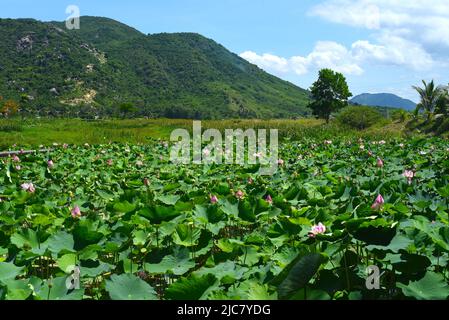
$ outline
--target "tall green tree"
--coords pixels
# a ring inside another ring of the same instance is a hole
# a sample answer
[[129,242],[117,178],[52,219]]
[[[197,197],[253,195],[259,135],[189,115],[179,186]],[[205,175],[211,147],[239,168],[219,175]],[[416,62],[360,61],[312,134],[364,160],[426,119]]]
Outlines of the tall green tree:
[[423,79],[423,87],[413,86],[413,88],[417,91],[420,96],[420,102],[417,106],[415,113],[416,116],[422,109],[426,113],[427,117],[427,120],[431,120],[430,119],[441,100],[444,92],[441,87],[436,86],[433,80],[428,83]]
[[312,100],[309,106],[312,110],[314,115],[325,120],[328,124],[331,114],[347,106],[348,104],[348,98],[352,96],[345,78],[343,74],[334,71],[330,69],[323,69],[319,71],[319,79],[310,87]]

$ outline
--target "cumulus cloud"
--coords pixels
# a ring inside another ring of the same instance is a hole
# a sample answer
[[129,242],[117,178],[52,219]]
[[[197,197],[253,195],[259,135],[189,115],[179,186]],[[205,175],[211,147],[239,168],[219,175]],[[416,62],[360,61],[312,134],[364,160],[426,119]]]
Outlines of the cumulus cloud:
[[309,11],[310,15],[320,17],[328,21],[341,24],[373,30],[379,30],[380,33],[393,33],[407,40],[419,43],[425,48],[431,48],[431,46],[444,44],[447,48],[449,45],[449,32],[447,32],[449,25],[449,1],[445,0],[371,0],[328,0],[315,6]]
[[327,42],[322,41],[317,43],[313,51],[306,56],[295,56],[288,58],[281,57],[270,54],[266,54],[258,55],[257,53],[250,51],[245,52],[240,55],[243,58],[269,72],[281,73],[293,72],[299,75],[305,74],[312,70],[324,68],[329,68],[347,74],[352,74],[359,75],[363,73],[363,69],[354,62],[351,54],[346,47],[335,42],[325,41]]
[[287,59],[270,54],[266,53],[262,55],[258,55],[258,54],[252,51],[247,51],[240,54],[240,56],[246,60],[250,61],[252,63],[257,65],[261,68],[269,72],[278,73],[285,73],[289,71],[288,65],[289,63]]
[[348,75],[361,75],[367,66],[386,65],[400,66],[415,71],[427,71],[437,66],[449,66],[449,59],[447,55],[449,44],[449,0],[325,0],[311,8],[309,12],[310,16],[316,16],[331,22],[370,30],[370,40],[362,39],[347,46],[331,41],[319,41],[309,54],[290,57],[282,57],[271,54],[259,54],[250,51],[242,53],[242,57],[269,72],[280,74],[291,73],[303,75],[321,68],[330,68]]
[[368,64],[371,65],[392,65],[405,66],[415,70],[426,70],[432,67],[434,62],[431,56],[417,44],[393,35],[384,35],[377,45],[365,40],[355,41],[349,49],[341,44],[331,41],[318,41],[312,52],[305,56],[295,56],[288,58],[278,56],[271,54],[264,54],[260,55],[252,51],[248,51],[241,54],[241,57],[269,72],[280,73],[285,73],[292,72],[298,75],[303,75],[309,72],[324,68],[329,68],[347,75],[361,75],[364,71],[363,66]]

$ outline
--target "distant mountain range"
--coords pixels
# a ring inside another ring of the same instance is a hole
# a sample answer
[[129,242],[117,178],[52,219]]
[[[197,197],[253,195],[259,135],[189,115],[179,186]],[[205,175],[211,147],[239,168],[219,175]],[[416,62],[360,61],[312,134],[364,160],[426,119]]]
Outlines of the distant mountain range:
[[119,22],[106,18],[81,16],[81,28],[77,30],[67,30],[64,22],[42,22],[31,19],[0,19],[0,95],[7,99],[20,99],[22,108],[41,112],[40,114],[68,113],[77,115],[87,113],[109,115],[119,106],[126,103],[137,116],[188,118],[287,118],[309,114],[308,105],[310,95],[307,91],[267,73],[233,53],[214,41],[193,33],[155,34],[147,35]]
[[410,111],[417,109],[416,108],[416,103],[410,100],[402,98],[396,95],[388,93],[383,93],[373,94],[366,93],[356,96],[350,100],[350,103],[363,105],[374,106],[387,107],[404,109]]

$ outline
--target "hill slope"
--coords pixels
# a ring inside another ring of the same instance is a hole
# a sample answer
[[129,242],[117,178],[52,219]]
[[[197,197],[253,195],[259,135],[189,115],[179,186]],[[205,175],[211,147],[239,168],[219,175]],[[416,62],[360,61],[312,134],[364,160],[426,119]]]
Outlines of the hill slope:
[[396,108],[399,108],[411,111],[416,108],[416,103],[410,100],[402,98],[396,95],[387,93],[371,94],[365,93],[360,95],[356,96],[349,101],[352,103],[356,103],[361,105],[376,106]]
[[289,117],[307,114],[308,92],[298,87],[268,74],[217,43],[198,34],[186,33],[146,35],[130,27],[111,19],[94,17],[81,17],[81,30],[67,30],[62,22],[41,22],[29,19],[0,19],[0,95],[9,98],[21,99],[24,109],[39,110],[41,114],[67,113],[72,115],[93,114],[111,114],[121,103],[130,102],[137,108],[136,116],[160,116],[190,118],[275,117]]

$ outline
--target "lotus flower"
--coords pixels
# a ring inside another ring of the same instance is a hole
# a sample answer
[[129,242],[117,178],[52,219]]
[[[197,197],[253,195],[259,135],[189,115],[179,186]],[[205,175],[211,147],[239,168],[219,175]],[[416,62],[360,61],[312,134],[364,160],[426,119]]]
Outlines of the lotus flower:
[[33,184],[34,183],[23,183],[21,186],[22,189],[30,193],[34,193],[35,192],[35,188]]
[[77,206],[76,206],[71,210],[71,214],[73,218],[77,218],[81,217],[81,212],[79,207]]
[[377,167],[381,168],[384,167],[384,163],[382,159],[380,158],[378,158],[377,161]]
[[144,178],[143,181],[143,182],[145,186],[149,186],[150,182],[148,178]]
[[375,201],[371,207],[374,210],[378,210],[382,208],[382,207],[385,202],[383,196],[379,194]]
[[20,162],[20,158],[16,155],[14,155],[12,159],[13,162]]
[[63,146],[64,149],[67,149],[68,148],[68,144],[64,143]]
[[47,163],[48,168],[53,168],[54,166],[54,162],[52,160],[48,160]]
[[113,160],[112,159],[108,159],[107,161],[107,165],[112,166],[113,164]]
[[404,177],[407,178],[409,184],[412,184],[412,181],[415,176],[415,172],[414,172],[410,170],[405,170],[403,174]]
[[212,204],[216,204],[218,201],[218,197],[214,195],[210,195],[210,201]]
[[253,180],[250,176],[247,181],[247,183],[251,185],[251,183],[252,185],[254,181]]
[[399,146],[400,148],[404,148],[405,147],[404,143],[400,143]]
[[324,234],[326,232],[326,228],[321,222],[316,225],[312,226],[311,231],[309,233],[309,237],[314,238],[319,234]]
[[240,190],[238,190],[235,194],[235,196],[239,199],[243,199],[244,196],[244,192]]
[[282,159],[278,159],[277,164],[281,166],[285,165],[284,164],[284,160]]
[[331,145],[332,143],[332,141],[330,140],[325,140],[324,143],[326,145]]
[[15,168],[15,169],[19,171],[20,169],[21,171],[21,166],[20,165],[16,165]]
[[208,149],[206,147],[203,151],[203,153],[205,157],[209,157],[211,153],[212,152]]
[[268,202],[266,203],[272,204],[273,203],[273,199],[272,199],[271,195],[268,195],[265,200]]

